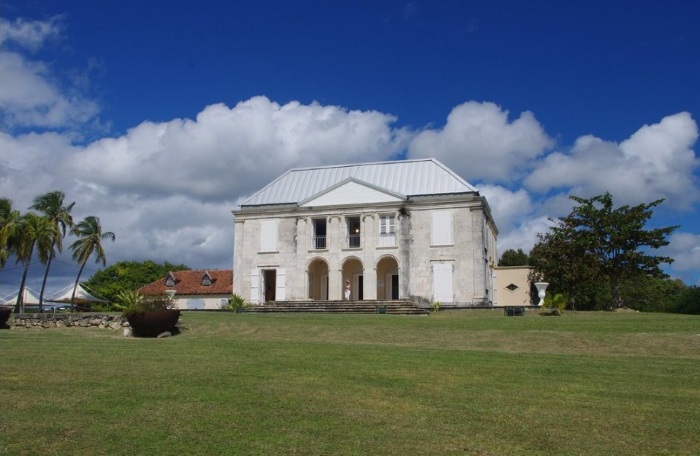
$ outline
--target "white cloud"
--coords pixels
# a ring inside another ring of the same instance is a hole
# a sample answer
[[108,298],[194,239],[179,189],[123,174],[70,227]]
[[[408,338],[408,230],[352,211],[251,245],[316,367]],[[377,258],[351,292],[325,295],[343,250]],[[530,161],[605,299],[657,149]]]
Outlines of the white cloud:
[[0,17],[0,45],[12,44],[30,51],[37,51],[48,41],[58,38],[63,29],[62,16],[56,16],[48,20],[44,21],[35,20],[30,21],[20,18],[11,22]]
[[[530,111],[510,120],[508,111],[492,103],[466,102],[451,110],[444,128],[427,128],[419,132],[394,127],[395,116],[375,111],[352,111],[343,107],[293,102],[281,105],[263,96],[250,98],[231,107],[221,104],[208,105],[193,119],[175,119],[165,122],[144,121],[119,137],[101,139],[80,147],[71,129],[95,121],[99,106],[75,86],[61,84],[49,63],[31,59],[20,49],[39,50],[47,40],[60,38],[60,21],[56,19],[44,22],[0,21],[0,74],[0,107],[3,125],[36,131],[23,135],[4,128],[0,135],[0,184],[2,195],[10,197],[18,208],[25,211],[35,196],[53,190],[64,190],[68,201],[76,201],[74,215],[77,220],[89,215],[100,216],[104,230],[116,233],[117,242],[105,245],[109,262],[147,259],[184,263],[197,268],[231,267],[233,235],[232,210],[247,196],[292,167],[388,160],[407,150],[408,158],[436,157],[465,178],[480,182],[479,191],[487,197],[500,232],[498,242],[499,253],[510,248],[530,251],[537,234],[549,230],[547,215],[562,216],[571,208],[570,193],[585,196],[611,191],[618,203],[665,198],[675,207],[690,208],[698,201],[698,190],[693,173],[698,163],[692,148],[698,136],[697,125],[688,113],[679,113],[642,128],[618,145],[589,135],[579,138],[569,151],[543,155],[554,144]],[[668,249],[677,260],[673,267],[680,271],[700,271],[698,234],[675,234]],[[52,267],[52,275],[70,267],[60,264]]]
[[537,241],[537,235],[541,233],[543,234],[548,232],[552,224],[547,216],[533,216],[521,220],[515,229],[505,233],[498,238],[498,250],[499,256],[505,251],[509,249],[521,249],[525,252],[529,252]]
[[610,191],[618,204],[633,204],[665,198],[669,206],[686,210],[700,200],[700,196],[693,172],[699,163],[692,148],[698,137],[698,127],[690,115],[684,112],[663,118],[659,123],[642,127],[628,139],[618,144],[589,135],[580,137],[568,153],[557,152],[549,155],[524,181],[525,187],[538,192],[546,192],[552,189],[568,189],[570,194],[586,197]]
[[68,189],[72,187],[73,175],[69,172],[62,172],[63,162],[72,154],[79,149],[71,144],[71,136],[54,132],[36,133],[14,136],[0,131],[0,184],[3,196],[11,196],[14,205],[23,211],[30,205],[33,198],[40,194],[59,189]]
[[538,233],[546,233],[551,225],[547,215],[542,214],[542,208],[539,204],[535,205],[527,191],[523,189],[512,191],[500,186],[479,185],[478,189],[481,194],[486,197],[499,231],[498,238],[498,257],[505,251],[511,249],[521,249],[528,253],[536,242]]
[[447,119],[446,125],[441,129],[427,129],[418,134],[410,143],[408,151],[409,158],[426,157],[433,157],[437,158],[468,180],[479,180],[489,182],[507,181],[512,182],[528,172],[534,159],[540,156],[553,142],[531,112],[524,112],[515,120],[509,121],[507,112],[494,103],[470,101],[453,108]]
[[84,95],[77,87],[63,87],[47,62],[29,60],[22,54],[9,49],[14,46],[34,50],[39,49],[46,41],[57,37],[61,31],[60,20],[55,18],[48,21],[34,21],[30,22],[19,19],[13,22],[0,19],[0,73],[2,77],[2,84],[0,88],[0,109],[2,113],[2,126],[10,129],[20,127],[54,129],[73,128],[92,120],[100,110],[98,104]]
[[680,232],[676,232],[669,237],[669,245],[663,249],[663,254],[673,257],[676,260],[672,264],[673,269],[679,271],[700,270],[700,235],[691,233]]
[[481,195],[487,198],[494,220],[500,233],[505,233],[510,232],[523,217],[530,215],[532,208],[532,202],[528,193],[523,188],[513,192],[501,186],[481,185],[477,187]]
[[104,245],[109,262],[149,259],[182,263],[197,268],[231,267],[233,243],[233,209],[247,195],[258,190],[291,167],[382,160],[401,150],[405,142],[403,130],[391,129],[392,116],[372,111],[350,111],[337,106],[305,105],[296,102],[280,105],[262,97],[255,97],[230,108],[220,104],[205,107],[195,120],[179,119],[160,123],[144,122],[120,137],[100,139],[83,147],[71,145],[70,136],[57,133],[32,134],[20,136],[0,134],[3,188],[8,188],[16,207],[25,210],[36,195],[59,188],[65,192],[67,201],[76,201],[73,217],[79,220],[88,215],[99,216],[104,230],[115,232],[116,242]]
[[400,150],[404,142],[402,133],[391,128],[392,116],[373,111],[349,111],[337,106],[303,105],[297,102],[280,105],[264,97],[254,97],[231,108],[221,104],[206,107],[194,120],[177,120],[161,123],[144,122],[121,137],[96,141],[71,158],[70,165],[81,180],[89,180],[116,192],[156,195],[182,194],[194,199],[232,200],[235,196],[253,192],[291,167],[363,161],[383,160]]

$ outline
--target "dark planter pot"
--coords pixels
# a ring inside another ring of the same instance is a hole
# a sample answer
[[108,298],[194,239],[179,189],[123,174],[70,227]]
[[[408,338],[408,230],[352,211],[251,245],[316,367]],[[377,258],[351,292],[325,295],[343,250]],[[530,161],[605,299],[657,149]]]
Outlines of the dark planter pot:
[[10,316],[11,316],[13,309],[12,307],[2,306],[0,308],[0,327],[5,327]]
[[127,314],[127,319],[135,335],[145,337],[154,337],[166,331],[172,331],[175,327],[178,321],[180,314],[180,310],[174,309],[140,312]]

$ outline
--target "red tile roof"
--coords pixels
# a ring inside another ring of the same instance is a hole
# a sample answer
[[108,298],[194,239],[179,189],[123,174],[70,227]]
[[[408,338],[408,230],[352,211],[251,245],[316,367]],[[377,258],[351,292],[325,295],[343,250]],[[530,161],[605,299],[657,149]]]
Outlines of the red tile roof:
[[[164,294],[167,288],[176,290],[176,295],[231,295],[233,292],[233,272],[230,268],[225,270],[193,270],[170,272],[175,280],[175,287],[167,287],[166,282],[167,276],[142,287],[137,291],[145,295]],[[211,278],[211,285],[203,285],[203,277],[208,273]]]

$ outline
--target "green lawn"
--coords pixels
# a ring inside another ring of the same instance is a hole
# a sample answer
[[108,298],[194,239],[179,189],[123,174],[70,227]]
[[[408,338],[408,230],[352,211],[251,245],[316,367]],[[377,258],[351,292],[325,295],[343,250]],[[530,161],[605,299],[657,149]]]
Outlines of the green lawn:
[[375,315],[184,313],[181,319],[182,334],[166,339],[123,338],[120,332],[94,328],[18,329],[0,331],[0,455],[72,455],[355,454],[595,455],[700,454],[700,317],[663,314],[569,312],[560,317],[545,317],[531,311],[524,317],[504,317],[502,311],[443,311],[426,317]]

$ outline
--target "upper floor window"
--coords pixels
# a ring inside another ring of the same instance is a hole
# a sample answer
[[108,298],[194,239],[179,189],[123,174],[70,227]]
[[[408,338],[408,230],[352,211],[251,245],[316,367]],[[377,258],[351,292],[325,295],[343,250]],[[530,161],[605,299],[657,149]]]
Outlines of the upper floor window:
[[453,234],[452,211],[448,210],[437,210],[432,212],[432,216],[431,245],[453,245]]
[[379,239],[378,246],[395,246],[396,242],[395,225],[396,227],[395,219],[394,215],[381,215],[379,219]]
[[211,276],[208,271],[206,271],[202,278],[202,286],[211,286],[213,282],[213,280]]
[[312,247],[314,249],[318,249],[322,250],[327,248],[327,222],[325,218],[319,219],[313,219],[312,224],[313,228]]
[[275,218],[271,220],[260,220],[260,252],[273,252],[277,251],[277,240],[278,222]]
[[361,222],[359,216],[346,217],[346,223],[347,241],[346,246],[349,248],[359,248],[361,245]]

